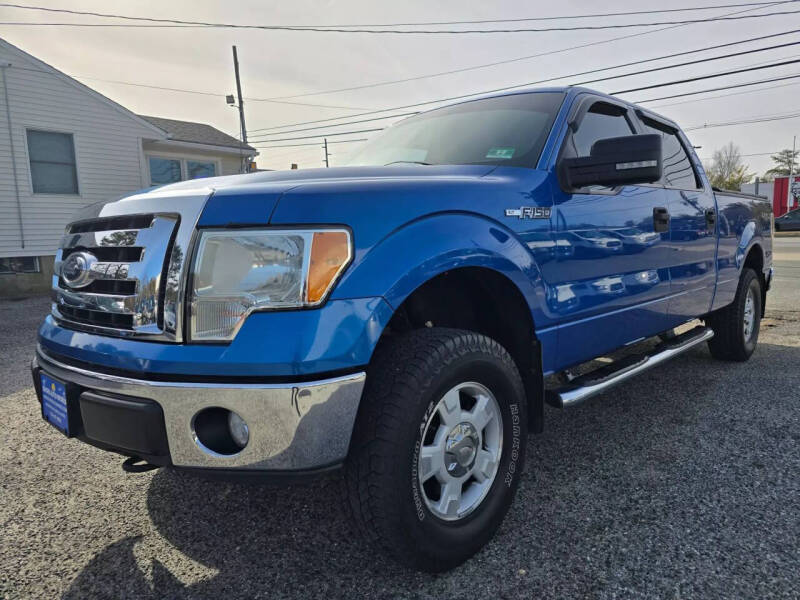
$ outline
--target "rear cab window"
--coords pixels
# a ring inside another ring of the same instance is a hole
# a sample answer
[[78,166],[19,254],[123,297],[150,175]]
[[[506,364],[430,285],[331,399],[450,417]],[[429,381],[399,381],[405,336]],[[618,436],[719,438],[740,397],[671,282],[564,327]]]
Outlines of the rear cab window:
[[665,187],[686,190],[699,190],[703,187],[697,174],[687,151],[675,128],[640,114],[643,133],[650,134],[659,134],[662,138],[662,161],[663,175],[659,183]]

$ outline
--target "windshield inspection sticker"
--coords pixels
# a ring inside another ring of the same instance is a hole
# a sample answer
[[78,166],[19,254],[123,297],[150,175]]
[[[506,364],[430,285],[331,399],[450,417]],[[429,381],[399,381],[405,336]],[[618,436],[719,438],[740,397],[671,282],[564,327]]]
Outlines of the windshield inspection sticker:
[[486,158],[493,159],[508,159],[512,158],[515,152],[515,148],[511,147],[493,147],[486,153]]
[[520,219],[549,219],[551,215],[551,208],[547,207],[528,207],[524,206],[517,209],[505,209],[505,217],[516,217]]

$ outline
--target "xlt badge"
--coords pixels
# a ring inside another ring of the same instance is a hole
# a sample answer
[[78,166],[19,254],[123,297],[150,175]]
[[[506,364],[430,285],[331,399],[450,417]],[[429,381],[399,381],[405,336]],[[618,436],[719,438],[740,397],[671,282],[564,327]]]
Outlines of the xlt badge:
[[551,208],[547,207],[530,207],[524,206],[517,209],[505,209],[505,217],[517,217],[520,219],[549,219],[551,215]]

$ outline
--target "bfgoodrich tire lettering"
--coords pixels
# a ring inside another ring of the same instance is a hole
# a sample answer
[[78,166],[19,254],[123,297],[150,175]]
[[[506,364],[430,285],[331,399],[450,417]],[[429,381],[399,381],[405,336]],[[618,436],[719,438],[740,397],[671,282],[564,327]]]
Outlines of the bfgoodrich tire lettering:
[[[433,328],[408,333],[384,344],[377,350],[369,369],[344,478],[347,503],[358,529],[371,541],[400,562],[417,569],[434,572],[450,569],[465,561],[489,541],[501,523],[513,499],[523,467],[527,424],[525,397],[519,373],[508,352],[494,340],[476,333],[460,330]],[[447,521],[431,511],[420,485],[419,449],[425,444],[426,428],[441,399],[450,391],[463,385],[490,390],[496,400],[502,423],[502,448],[491,485],[482,500],[462,518]]]

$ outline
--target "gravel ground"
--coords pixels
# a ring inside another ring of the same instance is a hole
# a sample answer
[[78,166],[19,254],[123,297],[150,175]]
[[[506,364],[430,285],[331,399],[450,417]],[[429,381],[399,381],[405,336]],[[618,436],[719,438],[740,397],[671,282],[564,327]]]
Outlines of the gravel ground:
[[[704,346],[567,412],[548,409],[545,435],[530,438],[527,466],[515,504],[494,540],[471,561],[450,573],[434,576],[405,571],[354,540],[337,498],[335,479],[286,488],[212,482],[165,470],[139,475],[123,474],[119,457],[65,438],[41,420],[27,369],[37,325],[49,306],[45,299],[0,302],[0,423],[0,598],[309,598],[313,597],[430,598],[600,597],[605,598],[799,598],[800,590],[800,312],[772,310],[764,322],[758,351],[746,365],[714,362]],[[780,306],[794,306],[777,288]]]

